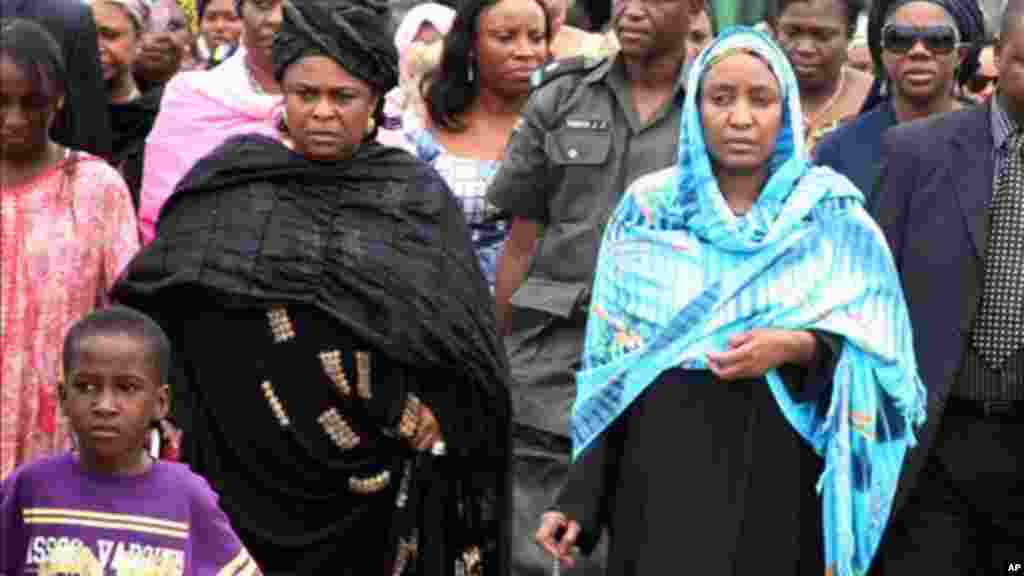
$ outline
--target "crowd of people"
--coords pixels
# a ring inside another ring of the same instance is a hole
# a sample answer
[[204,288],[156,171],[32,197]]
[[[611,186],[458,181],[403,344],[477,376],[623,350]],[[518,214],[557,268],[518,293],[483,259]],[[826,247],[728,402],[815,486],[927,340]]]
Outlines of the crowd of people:
[[1024,0],[1008,0],[990,16],[973,0],[779,0],[759,25],[718,29],[704,0],[613,0],[608,27],[592,31],[579,0],[466,0],[419,3],[400,15],[387,0],[2,0],[0,18],[0,576],[136,574],[651,575],[665,572],[861,575],[1005,573],[1024,559],[1024,447],[1024,8]]

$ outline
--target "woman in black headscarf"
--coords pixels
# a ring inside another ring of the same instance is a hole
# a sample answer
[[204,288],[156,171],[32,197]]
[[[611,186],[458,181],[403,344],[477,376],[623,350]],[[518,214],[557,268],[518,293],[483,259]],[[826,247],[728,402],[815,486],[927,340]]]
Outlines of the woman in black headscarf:
[[960,40],[967,48],[956,74],[956,87],[962,87],[973,78],[979,66],[979,55],[986,39],[985,16],[979,5],[979,0],[873,0],[869,11],[867,31],[869,51],[874,65],[876,81],[862,108],[863,113],[886,101],[891,91],[890,80],[887,76],[883,58],[883,47],[882,32],[888,18],[897,9],[913,1],[924,1],[936,4],[948,12],[954,21],[960,33]]
[[163,209],[156,238],[129,267],[115,289],[116,299],[152,313],[170,334],[175,347],[177,373],[171,382],[174,416],[184,432],[183,455],[194,470],[208,478],[248,549],[268,574],[405,574],[505,573],[502,522],[506,515],[509,412],[505,360],[495,330],[491,301],[458,203],[438,173],[404,152],[374,144],[384,95],[397,81],[397,62],[384,5],[367,0],[292,0],[285,3],[282,27],[273,44],[275,74],[286,95],[282,142],[257,135],[232,138],[192,168]]
[[[985,37],[984,17],[975,0],[874,0],[869,14],[868,41],[877,77],[859,116],[822,139],[814,151],[816,163],[827,166],[846,176],[864,192],[869,206],[874,204],[874,190],[881,164],[882,137],[886,130],[901,123],[953,110],[974,103],[958,99],[958,87],[973,78],[978,66],[978,56]],[[922,72],[930,75],[921,81]]]

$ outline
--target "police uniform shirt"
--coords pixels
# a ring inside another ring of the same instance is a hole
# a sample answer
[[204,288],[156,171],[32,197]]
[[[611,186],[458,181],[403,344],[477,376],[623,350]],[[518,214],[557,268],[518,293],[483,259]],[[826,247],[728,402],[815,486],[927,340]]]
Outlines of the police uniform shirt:
[[672,166],[676,162],[686,73],[682,69],[672,97],[645,123],[638,117],[621,58],[607,60],[575,59],[557,61],[540,70],[540,85],[536,87],[511,138],[501,166],[488,191],[488,199],[508,217],[532,220],[544,226],[525,280],[512,297],[508,322],[512,333],[506,340],[514,384],[512,393],[517,422],[562,436],[567,434],[568,416],[575,393],[574,376],[581,352],[586,305],[604,227],[629,184],[642,175]]

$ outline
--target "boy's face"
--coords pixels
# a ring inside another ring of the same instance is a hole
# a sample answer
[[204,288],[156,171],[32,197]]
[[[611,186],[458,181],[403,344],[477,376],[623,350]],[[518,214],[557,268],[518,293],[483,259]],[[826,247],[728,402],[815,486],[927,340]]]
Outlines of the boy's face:
[[61,396],[65,411],[78,438],[83,461],[100,471],[124,474],[135,472],[137,467],[146,463],[142,456],[151,423],[166,416],[168,401],[167,387],[160,381],[158,368],[148,360],[144,343],[137,337],[121,334],[99,334],[87,337],[80,342],[76,361],[66,379]]

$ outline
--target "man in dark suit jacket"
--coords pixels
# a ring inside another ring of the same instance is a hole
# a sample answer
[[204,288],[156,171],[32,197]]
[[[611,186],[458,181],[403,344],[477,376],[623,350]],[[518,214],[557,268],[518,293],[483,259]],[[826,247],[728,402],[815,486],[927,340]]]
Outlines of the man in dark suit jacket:
[[96,27],[88,4],[81,0],[0,0],[0,18],[22,18],[37,21],[49,31],[62,47],[68,77],[66,83],[68,92],[62,112],[55,121],[53,138],[67,147],[84,150],[105,158],[111,154],[111,127],[99,59]]
[[[823,137],[814,150],[815,163],[830,167],[849,178],[870,201],[873,197],[882,159],[881,148],[883,134],[896,124],[925,118],[973,104],[957,99],[957,87],[973,77],[978,66],[977,55],[984,40],[984,16],[973,0],[934,0],[935,6],[907,6],[903,0],[876,0],[871,8],[867,31],[873,63],[881,73],[861,115]],[[947,12],[947,20],[955,25],[960,36],[960,45],[949,54],[929,49],[924,42],[916,42],[908,52],[896,51],[884,46],[883,31],[890,25],[912,25],[924,32],[928,27],[945,20],[935,14],[937,7]],[[917,76],[921,70],[933,70],[937,72],[931,82],[922,83]],[[881,96],[883,84],[887,95]]]
[[[929,393],[928,424],[918,435],[919,443],[907,462],[894,507],[894,518],[879,554],[883,574],[1005,574],[1010,564],[1024,562],[1024,348],[1016,337],[1024,332],[1024,307],[1011,304],[992,314],[1005,294],[1024,295],[1024,180],[1009,180],[1016,163],[1009,150],[1024,117],[1024,0],[1010,0],[1000,40],[1000,84],[997,96],[988,104],[890,128],[883,141],[882,157],[886,159],[871,209],[888,239],[901,276],[910,314],[921,374]],[[986,340],[992,320],[1001,322],[1010,345],[997,361]],[[1002,275],[997,265],[1021,268],[1020,273]]]

